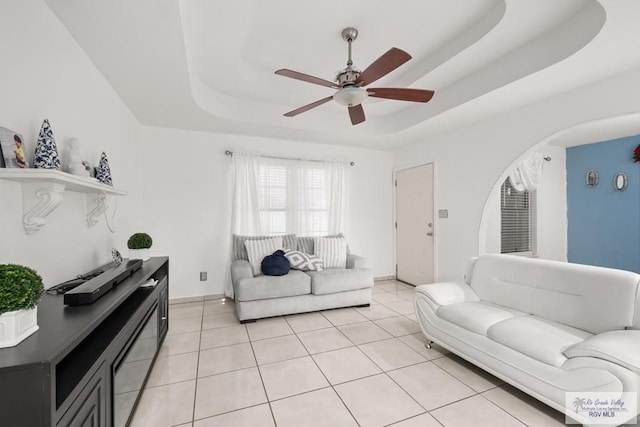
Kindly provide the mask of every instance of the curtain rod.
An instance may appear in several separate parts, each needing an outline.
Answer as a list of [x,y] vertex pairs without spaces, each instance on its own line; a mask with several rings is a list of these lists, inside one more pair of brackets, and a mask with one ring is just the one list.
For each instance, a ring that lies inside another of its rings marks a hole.
[[[259,157],[284,160],[304,161],[313,162],[324,162],[324,160],[310,159],[297,158],[283,157],[277,156],[259,155]],[[230,157],[233,157],[234,152],[229,150],[226,150],[224,154]],[[355,162],[352,161],[348,163],[351,166],[355,166]]]

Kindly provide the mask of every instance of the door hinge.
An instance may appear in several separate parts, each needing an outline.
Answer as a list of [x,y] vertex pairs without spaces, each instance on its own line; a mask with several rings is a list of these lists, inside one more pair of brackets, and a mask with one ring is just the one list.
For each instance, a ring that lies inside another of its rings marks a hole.
[[397,180],[398,179],[394,180],[394,186],[398,187],[397,186]]
[[397,230],[397,226],[398,224],[396,221],[395,223],[395,227]]

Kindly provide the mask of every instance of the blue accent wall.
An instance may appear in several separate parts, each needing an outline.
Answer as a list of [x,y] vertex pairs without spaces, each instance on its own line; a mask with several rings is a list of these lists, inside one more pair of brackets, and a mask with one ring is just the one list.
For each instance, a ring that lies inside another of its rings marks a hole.
[[[633,151],[640,142],[640,135],[567,148],[566,152],[568,228],[567,242],[568,246],[568,262],[602,266],[640,272],[640,163],[633,163]],[[628,174],[628,188],[622,192],[614,191],[613,178],[618,171]],[[587,187],[585,176],[588,169],[596,169],[599,174],[599,184],[591,188]]]

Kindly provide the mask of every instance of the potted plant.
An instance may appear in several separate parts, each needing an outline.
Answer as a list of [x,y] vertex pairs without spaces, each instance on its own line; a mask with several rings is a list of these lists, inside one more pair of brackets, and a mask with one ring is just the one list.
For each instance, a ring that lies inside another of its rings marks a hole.
[[38,273],[32,269],[21,265],[11,264],[0,264],[0,348],[13,347],[38,330],[37,319],[37,305],[44,288],[42,280]]
[[149,249],[152,245],[152,238],[146,233],[135,233],[131,235],[127,243],[129,250],[129,259],[142,259],[144,262],[150,258]]

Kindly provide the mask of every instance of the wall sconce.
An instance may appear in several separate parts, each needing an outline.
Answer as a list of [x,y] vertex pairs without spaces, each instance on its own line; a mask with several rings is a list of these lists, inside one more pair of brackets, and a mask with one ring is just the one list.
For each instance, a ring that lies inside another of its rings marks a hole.
[[619,172],[614,175],[613,184],[615,191],[620,192],[625,191],[628,186],[628,178],[626,174],[621,172]]
[[587,187],[591,188],[597,186],[597,185],[599,181],[599,175],[597,170],[593,169],[589,169],[585,175],[585,179]]

